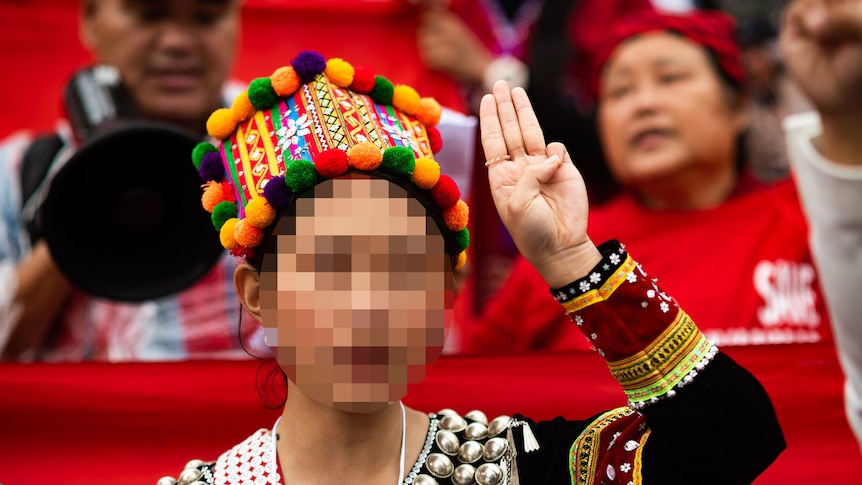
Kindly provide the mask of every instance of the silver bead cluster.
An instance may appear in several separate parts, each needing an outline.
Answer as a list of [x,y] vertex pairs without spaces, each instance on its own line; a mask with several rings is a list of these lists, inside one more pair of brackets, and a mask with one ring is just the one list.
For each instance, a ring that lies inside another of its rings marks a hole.
[[680,389],[693,382],[699,372],[704,370],[707,365],[711,362],[720,349],[712,343],[705,355],[695,366],[675,387],[670,389],[663,396],[654,396],[648,400],[640,401],[629,401],[629,407],[633,409],[638,410],[645,408],[647,405],[654,404],[664,399],[674,398],[677,393],[676,389]]
[[190,461],[185,465],[183,470],[177,478],[166,476],[159,479],[156,485],[208,485],[205,481],[199,480],[203,477],[203,473],[200,467],[206,463],[201,460],[196,459]]
[[[439,411],[439,429],[434,434],[434,441],[442,453],[433,453],[427,456],[425,467],[431,475],[419,474],[412,481],[412,485],[442,485],[438,480],[445,484],[451,483],[455,485],[502,485],[508,482],[506,466],[501,466],[501,461],[509,450],[509,443],[506,438],[496,436],[508,429],[511,420],[510,416],[500,416],[489,422],[486,415],[482,411],[474,410],[462,417],[449,408]],[[411,485],[406,479],[405,484]]]

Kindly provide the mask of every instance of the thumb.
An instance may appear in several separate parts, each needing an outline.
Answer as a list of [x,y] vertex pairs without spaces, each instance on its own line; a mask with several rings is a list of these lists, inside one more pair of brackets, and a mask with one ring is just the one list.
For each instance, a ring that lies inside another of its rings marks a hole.
[[553,154],[542,163],[526,167],[524,173],[530,181],[535,180],[537,186],[548,182],[557,170],[561,162],[561,158],[558,154]]

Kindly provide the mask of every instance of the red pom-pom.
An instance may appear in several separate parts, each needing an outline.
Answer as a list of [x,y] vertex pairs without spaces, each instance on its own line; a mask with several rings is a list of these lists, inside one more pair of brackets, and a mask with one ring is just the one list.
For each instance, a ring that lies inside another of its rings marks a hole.
[[442,148],[443,143],[441,135],[439,131],[436,127],[426,127],[427,134],[431,149],[434,154],[438,153]]
[[229,202],[236,203],[236,195],[234,187],[230,182],[225,181],[221,183],[224,200]]
[[346,173],[348,168],[348,158],[347,153],[339,149],[328,149],[318,154],[314,161],[315,166],[320,176],[327,178],[332,178]]
[[365,66],[354,66],[354,79],[349,89],[358,93],[367,94],[373,90],[376,81],[374,72],[369,68]]
[[452,178],[447,175],[441,175],[437,183],[431,191],[432,198],[438,206],[445,210],[450,208],[457,203],[461,196],[459,188]]

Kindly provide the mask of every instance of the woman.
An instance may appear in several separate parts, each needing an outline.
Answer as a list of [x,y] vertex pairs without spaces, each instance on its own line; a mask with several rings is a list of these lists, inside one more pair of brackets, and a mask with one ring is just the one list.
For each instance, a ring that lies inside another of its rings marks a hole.
[[[733,39],[733,22],[721,12],[697,11],[683,16],[649,12],[635,14],[615,24],[597,58],[593,79],[598,98],[598,123],[603,149],[614,176],[627,190],[606,204],[591,211],[589,221],[590,235],[600,241],[614,236],[625,242],[645,266],[661,275],[661,284],[688,310],[708,336],[718,344],[737,345],[831,341],[829,324],[807,242],[807,228],[791,179],[768,187],[758,183],[748,172],[740,169],[746,118],[745,79],[739,51]],[[519,260],[505,286],[477,321],[463,321],[466,351],[590,348],[591,344],[573,330],[552,300],[541,289],[541,278],[526,260]],[[715,283],[706,290],[698,283],[705,277]]]
[[[266,340],[287,379],[288,394],[281,417],[270,430],[263,428],[213,462],[191,461],[179,477],[181,483],[343,483],[422,484],[601,483],[683,482],[748,483],[764,470],[785,445],[769,398],[756,380],[713,346],[679,307],[664,300],[644,273],[634,281],[624,278],[637,265],[616,240],[596,248],[585,233],[587,206],[583,181],[562,145],[546,146],[525,92],[499,83],[482,104],[482,136],[496,205],[520,249],[538,269],[581,329],[601,347],[631,404],[583,421],[533,421],[523,416],[488,418],[478,410],[461,417],[450,409],[428,414],[401,405],[408,383],[420,381],[441,352],[453,302],[453,274],[463,263],[467,244],[466,205],[458,199],[458,191],[433,160],[438,105],[405,86],[396,86],[366,69],[306,52],[268,78],[257,79],[229,110],[215,112],[208,125],[213,137],[223,140],[220,150],[204,144],[193,155],[208,186],[203,198],[225,247],[246,258],[234,275],[242,305],[265,327]],[[165,476],[161,485],[178,481]],[[699,447],[683,446],[697,439]]]

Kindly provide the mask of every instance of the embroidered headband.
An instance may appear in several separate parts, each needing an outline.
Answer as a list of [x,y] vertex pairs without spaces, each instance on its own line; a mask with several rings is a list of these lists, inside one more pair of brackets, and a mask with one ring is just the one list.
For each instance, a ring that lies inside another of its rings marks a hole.
[[251,258],[281,211],[318,183],[346,174],[349,170],[381,175],[399,185],[426,191],[440,212],[443,224],[440,228],[456,270],[463,266],[470,237],[467,227],[468,209],[453,178],[441,174],[439,165],[432,157],[443,145],[436,126],[443,110],[433,98],[421,97],[412,87],[394,84],[365,67],[352,65],[339,58],[325,59],[318,53],[306,51],[299,54],[289,65],[277,69],[270,77],[254,79],[246,90],[237,96],[231,107],[215,110],[207,122],[207,130],[212,137],[223,141],[219,148],[208,142],[198,143],[191,156],[205,185],[201,204],[210,213],[222,245],[233,254]]
[[670,14],[652,10],[648,10],[629,15],[621,19],[614,24],[595,56],[590,79],[590,88],[597,99],[602,71],[617,46],[628,38],[640,34],[659,30],[675,32],[702,46],[715,54],[719,67],[725,75],[739,86],[744,87],[746,83],[746,76],[741,53],[735,34],[736,21],[732,17],[724,12],[705,10],[695,10],[682,14]]

